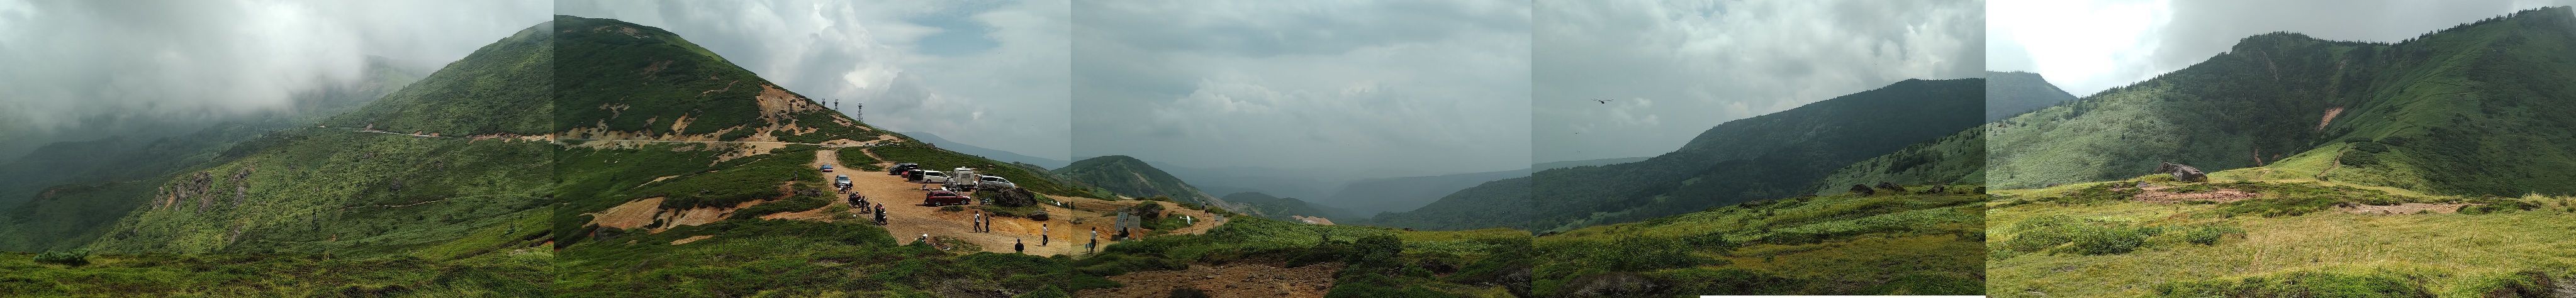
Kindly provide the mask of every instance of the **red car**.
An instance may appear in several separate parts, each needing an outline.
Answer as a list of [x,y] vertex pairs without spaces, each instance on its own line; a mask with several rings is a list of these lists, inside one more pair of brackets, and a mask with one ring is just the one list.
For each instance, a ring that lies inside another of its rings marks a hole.
[[970,203],[971,199],[966,196],[952,191],[944,190],[930,191],[925,197],[924,205],[929,206],[966,205]]

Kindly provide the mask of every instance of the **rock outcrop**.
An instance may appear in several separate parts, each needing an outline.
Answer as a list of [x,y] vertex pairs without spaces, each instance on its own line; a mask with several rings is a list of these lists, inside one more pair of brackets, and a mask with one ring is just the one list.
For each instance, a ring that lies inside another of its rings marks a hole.
[[2196,168],[2186,165],[2164,162],[2153,172],[2169,174],[2179,181],[2190,182],[2206,182],[2207,178],[2204,172]]

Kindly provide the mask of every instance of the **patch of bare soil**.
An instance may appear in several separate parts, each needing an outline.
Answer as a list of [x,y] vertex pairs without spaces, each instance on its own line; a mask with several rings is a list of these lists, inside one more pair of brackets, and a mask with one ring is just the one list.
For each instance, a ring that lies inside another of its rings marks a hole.
[[2357,205],[2339,208],[2348,213],[2360,214],[2393,215],[2415,214],[2419,212],[2439,213],[2441,214],[2456,213],[2459,208],[2469,204],[2440,204],[2418,203],[2403,203],[2398,205],[2383,206],[2369,205]]
[[[1012,254],[1014,241],[1024,244],[1026,254],[1043,256],[1065,254],[1084,254],[1092,229],[1100,231],[1101,245],[1111,245],[1114,221],[1110,212],[1141,203],[1137,201],[1107,201],[1089,198],[1053,196],[1071,206],[1040,206],[1051,215],[1048,221],[1009,217],[991,217],[989,232],[973,232],[971,223],[980,205],[971,205],[961,211],[940,211],[938,207],[919,206],[929,187],[937,186],[910,182],[883,172],[859,171],[838,163],[836,150],[817,151],[813,165],[831,164],[843,170],[821,173],[827,180],[836,175],[848,175],[852,181],[852,191],[868,198],[872,204],[882,204],[887,210],[888,225],[883,226],[901,242],[910,243],[924,235],[949,241],[963,241],[982,251]],[[1203,211],[1183,209],[1173,205],[1165,205],[1171,214],[1188,215],[1202,219],[1190,227],[1178,229],[1170,233],[1201,233],[1225,222]],[[837,214],[819,214],[794,219],[826,221],[834,220]],[[855,220],[872,221],[875,214],[855,214]],[[837,199],[830,204],[846,206],[848,201]],[[833,198],[845,197],[846,193],[833,192]],[[1052,240],[1042,242],[1041,230]]]
[[1308,224],[1323,225],[1333,225],[1333,222],[1326,218],[1320,217],[1314,217],[1291,215],[1292,218]]
[[2558,298],[2576,298],[2576,278],[2564,278],[2556,281],[2553,287],[2553,297]]
[[2259,194],[2224,188],[2204,192],[2188,193],[2182,193],[2166,191],[2170,186],[2150,186],[2140,189],[2144,191],[2133,198],[2139,201],[2154,203],[2179,203],[2191,201],[2206,201],[2222,203],[2257,198]]
[[1184,288],[1198,289],[1212,297],[1323,297],[1333,284],[1333,274],[1345,266],[1339,263],[1316,264],[1292,268],[1282,268],[1272,264],[1237,263],[1219,266],[1194,265],[1187,269],[1137,272],[1107,277],[1123,286],[1115,288],[1081,290],[1077,294],[1082,297],[1168,297],[1173,290]]
[[687,237],[682,239],[675,240],[670,244],[677,245],[684,244],[707,239],[712,238],[714,235],[700,235],[696,236]]
[[630,229],[651,224],[660,211],[659,206],[665,199],[660,196],[632,201],[619,205],[598,213],[593,214],[593,222],[602,227],[606,227],[622,229]]
[[2321,119],[2316,129],[2316,130],[2321,131],[2337,116],[2344,110],[2344,107],[2337,106],[2326,110]]

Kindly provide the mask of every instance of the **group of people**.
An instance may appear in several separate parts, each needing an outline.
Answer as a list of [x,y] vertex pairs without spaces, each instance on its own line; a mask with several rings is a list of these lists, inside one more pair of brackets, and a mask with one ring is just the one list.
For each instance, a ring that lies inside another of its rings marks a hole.
[[873,220],[876,225],[884,225],[888,222],[885,212],[885,208],[881,203],[873,204],[869,202],[865,196],[853,192],[849,192],[850,186],[843,186],[839,188],[844,192],[849,194],[845,198],[846,202],[861,214],[874,214]]

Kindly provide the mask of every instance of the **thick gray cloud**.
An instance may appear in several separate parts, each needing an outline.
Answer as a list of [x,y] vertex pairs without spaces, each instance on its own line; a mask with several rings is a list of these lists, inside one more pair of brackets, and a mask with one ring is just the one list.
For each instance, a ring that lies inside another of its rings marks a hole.
[[0,0],[0,66],[0,118],[20,126],[22,134],[43,135],[80,121],[105,118],[208,119],[251,112],[287,110],[293,94],[358,79],[369,55],[386,57],[406,68],[426,72],[461,58],[482,46],[547,20],[549,9],[544,2],[508,1],[60,1]]
[[1529,160],[1529,7],[1524,1],[1175,1],[1093,1],[1076,3],[1073,37],[1074,152],[1077,156],[1130,155],[1149,161],[1199,167],[1257,167],[1309,170],[1375,177],[1501,170],[1526,167]]
[[1943,79],[1981,76],[1984,56],[1982,45],[1985,6],[1979,1],[1597,1],[1539,0],[1534,35],[1534,157],[1538,162],[1648,156],[1672,151],[1695,135],[1726,121],[1776,112],[1837,96],[1873,89],[1907,79]]
[[950,140],[1040,157],[1067,158],[1068,146],[1069,2],[1062,0],[1004,1],[833,1],[775,0],[763,1],[558,1],[558,14],[615,19],[670,30],[790,90],[809,96],[866,104],[864,122],[894,130],[927,132]]
[[2146,79],[2192,65],[2229,49],[2244,37],[2269,32],[2294,32],[2329,40],[2395,42],[2469,22],[2538,7],[2576,5],[2576,0],[2470,0],[2442,1],[2368,0],[2289,0],[2281,1],[2173,0],[2137,1],[1996,0],[1989,6],[1992,22],[1988,28],[1989,69],[2004,71],[2029,71],[2039,73],[2066,91],[2081,96]]

